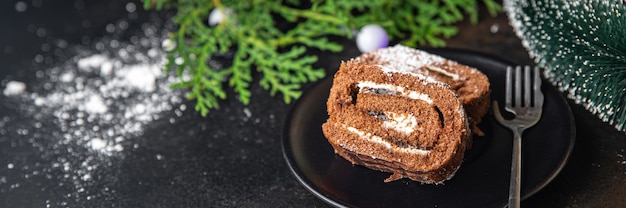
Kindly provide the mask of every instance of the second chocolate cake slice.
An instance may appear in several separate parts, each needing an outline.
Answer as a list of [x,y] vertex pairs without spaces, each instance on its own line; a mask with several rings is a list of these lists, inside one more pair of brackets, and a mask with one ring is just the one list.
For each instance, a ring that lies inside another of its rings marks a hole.
[[490,104],[490,84],[487,76],[475,68],[455,62],[433,54],[420,50],[411,48],[401,45],[380,49],[362,55],[356,58],[365,64],[380,65],[390,69],[398,73],[408,73],[421,74],[449,85],[459,97],[465,108],[473,133],[482,136],[483,134],[477,126],[481,122],[482,118],[488,111]]

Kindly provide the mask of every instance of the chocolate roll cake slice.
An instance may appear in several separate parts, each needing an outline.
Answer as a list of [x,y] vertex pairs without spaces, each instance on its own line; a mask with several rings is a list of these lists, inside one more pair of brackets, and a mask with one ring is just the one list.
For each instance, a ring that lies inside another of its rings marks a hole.
[[324,135],[337,153],[352,163],[373,169],[393,173],[386,181],[407,178],[425,183],[440,183],[452,177],[461,164],[469,139],[469,129],[462,103],[450,86],[422,74],[400,71],[387,65],[374,65],[363,62],[361,58],[342,63],[334,78],[327,104],[329,119],[322,126]]
[[475,68],[460,64],[442,57],[419,50],[400,45],[381,49],[366,53],[357,58],[361,61],[367,64],[381,65],[385,67],[393,69],[399,73],[412,73],[421,74],[447,84],[456,92],[463,104],[469,119],[474,134],[481,136],[484,134],[475,126],[481,122],[482,118],[488,111],[490,103],[490,84],[487,76]]

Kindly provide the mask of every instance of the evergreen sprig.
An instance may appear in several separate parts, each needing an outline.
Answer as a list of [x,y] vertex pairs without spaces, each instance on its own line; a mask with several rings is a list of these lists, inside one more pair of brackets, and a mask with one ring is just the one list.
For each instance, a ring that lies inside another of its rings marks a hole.
[[[330,40],[329,36],[340,36],[352,38],[354,31],[367,24],[378,24],[387,30],[391,40],[410,46],[429,44],[433,46],[445,46],[444,38],[451,37],[459,31],[452,24],[461,20],[468,15],[473,23],[478,20],[478,0],[436,0],[432,1],[390,0],[357,1],[345,0],[315,0],[303,2],[295,0],[144,0],[144,7],[157,9],[172,8],[177,12],[172,21],[179,27],[169,37],[176,43],[176,47],[168,53],[167,70],[174,70],[180,79],[172,87],[189,89],[188,98],[197,100],[195,109],[205,116],[210,109],[219,107],[219,100],[226,99],[225,83],[236,92],[240,101],[245,104],[249,104],[252,94],[249,89],[252,82],[254,70],[262,74],[259,84],[273,95],[280,93],[287,104],[300,96],[302,84],[320,79],[325,76],[325,70],[311,67],[317,61],[317,57],[306,53],[308,47],[337,53],[343,49],[340,43]],[[223,67],[211,67],[210,61],[214,56],[232,53],[232,65]],[[225,20],[215,26],[210,26],[206,23],[210,13],[215,7],[225,14]],[[492,0],[481,0],[489,12],[493,15],[500,11],[500,6]],[[284,26],[278,26],[280,21],[288,23]]]
[[556,85],[578,104],[582,104],[585,108],[610,124],[620,131],[626,131],[626,5],[620,0],[609,1],[603,0],[585,0],[578,1],[556,0],[528,0],[520,1],[506,0],[505,7],[514,28],[531,55],[540,67],[545,68],[545,75],[552,83]]

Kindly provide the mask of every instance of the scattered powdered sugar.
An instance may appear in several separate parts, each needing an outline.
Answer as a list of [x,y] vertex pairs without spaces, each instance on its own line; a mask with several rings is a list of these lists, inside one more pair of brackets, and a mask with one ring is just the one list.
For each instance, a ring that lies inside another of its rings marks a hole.
[[47,72],[50,76],[44,78],[42,85],[56,86],[48,92],[40,92],[22,93],[26,98],[25,104],[32,103],[32,113],[45,115],[50,113],[62,126],[67,126],[68,133],[79,132],[65,136],[65,142],[83,141],[94,152],[107,155],[123,150],[119,143],[124,141],[125,136],[141,133],[143,124],[157,118],[160,112],[172,110],[174,105],[181,102],[180,96],[167,87],[173,80],[168,81],[162,72],[164,61],[163,53],[159,52],[152,57],[139,53],[133,55],[132,62],[128,63],[124,59],[129,57],[112,57],[104,53],[98,53],[82,57],[77,57],[74,68],[72,61],[61,67],[52,68]]
[[106,113],[108,109],[108,108],[104,103],[99,95],[91,95],[88,99],[83,108],[84,108],[85,111],[89,113],[98,114]]
[[23,93],[26,89],[26,85],[22,82],[16,81],[10,81],[6,84],[6,88],[3,90],[3,94],[6,96],[16,95],[19,94]]
[[[2,100],[16,105],[10,105],[19,115],[0,115],[0,141],[8,141],[15,151],[27,150],[36,154],[40,159],[27,160],[16,155],[11,157],[5,169],[18,170],[23,172],[21,178],[12,178],[8,176],[0,176],[0,193],[19,187],[30,178],[37,177],[57,182],[59,187],[74,187],[66,193],[66,198],[76,200],[91,200],[99,194],[88,191],[89,185],[95,183],[97,178],[107,177],[100,174],[114,165],[113,161],[124,160],[125,151],[139,148],[139,144],[132,140],[142,135],[145,126],[164,117],[181,117],[186,106],[182,103],[183,93],[169,88],[170,84],[176,81],[176,77],[164,75],[165,54],[160,44],[166,36],[164,31],[158,31],[159,26],[144,24],[141,29],[144,33],[134,37],[128,42],[104,38],[91,47],[77,46],[64,49],[77,52],[66,61],[36,72],[37,78],[31,82],[22,82],[10,80],[0,81],[0,87],[4,87]],[[169,118],[170,123],[176,121]]]
[[91,71],[92,69],[96,69],[101,67],[105,62],[108,62],[108,58],[106,55],[102,54],[96,54],[94,55],[90,55],[92,56],[82,58],[77,61],[77,65],[80,70],[87,71]]
[[[66,142],[83,141],[94,152],[107,155],[123,150],[119,145],[126,136],[140,134],[144,124],[158,118],[160,112],[172,110],[176,104],[181,102],[181,95],[173,91],[168,87],[173,80],[168,81],[161,72],[163,68],[163,57],[161,53],[156,57],[148,57],[141,54],[135,54],[135,58],[140,59],[135,63],[125,63],[122,59],[100,54],[96,54],[79,58],[75,69],[68,65],[58,71],[53,69],[49,84],[57,86],[48,93],[32,92],[24,95],[34,103],[33,113],[53,115],[61,125],[68,125],[68,133],[80,131],[81,135],[71,134],[65,137]],[[103,73],[101,69],[111,67],[110,71]]]

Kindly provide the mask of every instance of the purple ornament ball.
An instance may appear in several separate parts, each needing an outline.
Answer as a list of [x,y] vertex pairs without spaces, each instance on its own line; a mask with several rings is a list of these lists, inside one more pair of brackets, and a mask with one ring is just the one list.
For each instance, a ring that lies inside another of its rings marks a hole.
[[362,53],[366,53],[377,49],[387,47],[389,43],[389,39],[385,29],[378,25],[374,24],[370,24],[361,28],[357,35],[356,39],[356,43],[358,48]]

